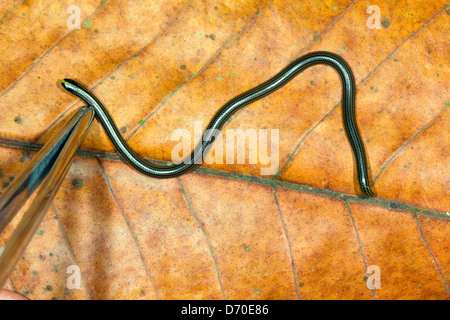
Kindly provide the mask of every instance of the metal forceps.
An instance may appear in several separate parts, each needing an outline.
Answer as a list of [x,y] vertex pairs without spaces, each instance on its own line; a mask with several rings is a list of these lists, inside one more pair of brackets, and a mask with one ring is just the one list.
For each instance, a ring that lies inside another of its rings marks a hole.
[[61,130],[54,134],[16,179],[11,184],[7,190],[0,197],[0,235],[31,195],[40,187],[34,199],[24,214],[17,227],[0,251],[0,290],[22,256],[25,249],[31,240],[58,190],[69,168],[73,158],[83,141],[87,131],[94,117],[95,113],[93,107],[80,107],[65,124]]

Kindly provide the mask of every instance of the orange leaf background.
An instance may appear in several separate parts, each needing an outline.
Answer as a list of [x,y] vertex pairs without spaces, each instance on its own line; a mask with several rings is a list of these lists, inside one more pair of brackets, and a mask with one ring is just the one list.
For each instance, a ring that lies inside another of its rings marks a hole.
[[[0,68],[0,188],[4,190],[69,114],[84,104],[59,86],[62,78],[74,78],[89,87],[105,103],[128,142],[142,157],[169,161],[175,143],[170,136],[175,129],[184,128],[193,133],[194,121],[201,121],[204,128],[223,103],[275,74],[294,59],[312,51],[323,50],[340,54],[352,67],[357,83],[357,120],[365,143],[377,198],[367,200],[357,196],[352,154],[342,128],[340,103],[342,86],[336,72],[325,66],[312,67],[275,93],[239,111],[227,124],[226,129],[280,129],[279,170],[274,176],[260,176],[261,164],[206,164],[181,177],[162,181],[139,174],[121,161],[100,125],[95,121],[52,206],[6,287],[33,299],[449,299],[450,256],[449,251],[449,83],[448,22],[450,10],[445,1],[278,1],[127,1],[123,0],[35,1],[0,1],[0,41],[2,49]],[[67,8],[74,3],[82,10],[81,29],[67,28]],[[67,289],[68,266],[79,265],[82,276],[82,289]],[[380,7],[382,28],[370,30],[366,25],[368,5]],[[380,267],[382,288],[370,290],[366,285],[368,266]],[[0,239],[2,245],[18,222],[16,218]]]

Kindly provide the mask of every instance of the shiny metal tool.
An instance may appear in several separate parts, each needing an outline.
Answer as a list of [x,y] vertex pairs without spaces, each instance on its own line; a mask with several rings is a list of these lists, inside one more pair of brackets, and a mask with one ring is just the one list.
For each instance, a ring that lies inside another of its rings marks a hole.
[[23,206],[29,197],[37,190],[36,196],[24,214],[17,227],[0,251],[0,288],[2,287],[22,255],[26,247],[31,240],[46,213],[64,178],[69,168],[73,158],[83,141],[87,131],[95,115],[94,109],[90,107],[82,107],[66,122],[62,129],[52,136],[19,176],[14,180],[9,187],[0,197],[0,235]]

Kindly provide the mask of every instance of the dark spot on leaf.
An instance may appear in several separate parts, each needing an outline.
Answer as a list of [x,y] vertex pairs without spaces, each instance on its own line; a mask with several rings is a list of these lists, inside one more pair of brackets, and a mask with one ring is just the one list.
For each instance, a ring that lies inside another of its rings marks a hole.
[[186,65],[181,65],[180,68],[181,69],[183,70],[186,69]]
[[46,291],[52,291],[52,289],[53,289],[51,285],[47,285],[45,288]]
[[74,179],[72,182],[72,184],[74,187],[81,188],[83,185],[83,181],[80,179]]
[[386,19],[383,19],[381,23],[384,28],[388,28],[390,24],[390,20]]
[[127,129],[125,126],[120,128],[120,132],[123,134],[126,133]]
[[26,158],[30,158],[31,159],[29,152],[29,150],[25,149],[24,149],[22,153],[22,156],[19,160],[19,162],[24,162]]
[[390,209],[396,209],[401,207],[399,204],[395,203],[390,203],[389,206]]
[[84,22],[83,27],[86,28],[90,28],[92,25],[92,23],[88,20]]
[[22,120],[19,116],[15,116],[17,117],[14,117],[14,122],[18,124],[22,124]]
[[213,40],[215,40],[215,36],[216,35],[212,34],[208,36],[210,37],[209,38]]

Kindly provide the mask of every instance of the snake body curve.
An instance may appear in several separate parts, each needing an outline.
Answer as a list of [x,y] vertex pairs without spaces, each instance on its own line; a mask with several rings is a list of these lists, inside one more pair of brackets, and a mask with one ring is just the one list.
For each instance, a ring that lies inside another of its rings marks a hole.
[[213,141],[214,131],[222,128],[230,116],[243,107],[270,94],[283,86],[304,70],[314,65],[323,64],[333,67],[338,73],[342,81],[342,111],[344,127],[355,157],[358,180],[362,193],[369,198],[375,195],[371,189],[368,176],[368,167],[363,143],[356,124],[355,113],[355,96],[356,92],[354,76],[348,64],[338,55],[328,52],[319,52],[307,54],[295,60],[272,78],[252,89],[243,93],[232,99],[221,108],[209,123],[208,127],[203,136],[202,143],[198,144],[190,156],[190,161],[186,161],[167,167],[161,167],[150,164],[135,153],[123,138],[109,113],[100,101],[87,89],[72,79],[63,79],[62,84],[65,89],[82,99],[89,105],[94,108],[96,116],[116,148],[126,161],[137,170],[149,176],[157,178],[169,178],[179,176],[193,168],[198,161],[209,148]]

